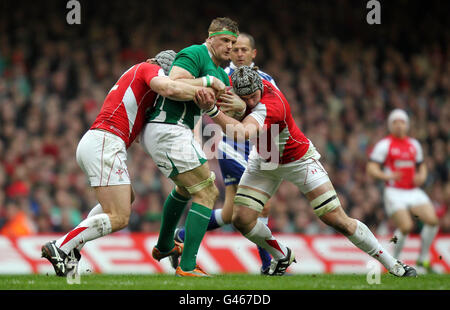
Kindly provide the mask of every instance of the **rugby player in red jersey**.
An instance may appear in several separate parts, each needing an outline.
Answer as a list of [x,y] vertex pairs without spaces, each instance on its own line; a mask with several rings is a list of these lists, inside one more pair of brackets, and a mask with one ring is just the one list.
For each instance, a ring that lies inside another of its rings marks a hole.
[[427,271],[432,271],[429,256],[430,247],[438,231],[438,219],[428,196],[420,187],[427,179],[427,170],[421,146],[417,140],[407,135],[409,124],[409,118],[406,112],[400,109],[395,109],[388,116],[388,127],[390,134],[376,143],[370,155],[370,160],[367,166],[367,173],[377,179],[385,181],[384,198],[384,204],[386,212],[397,228],[394,233],[395,239],[393,256],[398,259],[406,239],[414,226],[411,213],[424,223],[421,233],[421,247],[419,256],[416,263],[418,267],[423,268]]
[[[133,66],[126,71],[111,89],[106,97],[100,112],[93,124],[79,142],[76,153],[76,159],[80,167],[86,175],[99,203],[92,209],[87,218],[76,227],[65,235],[57,240],[49,242],[42,246],[42,256],[51,262],[58,276],[66,276],[69,270],[68,265],[69,261],[75,261],[75,267],[81,257],[79,251],[86,242],[93,240],[124,228],[128,225],[131,208],[134,196],[126,163],[127,155],[127,150],[139,134],[146,123],[145,118],[146,110],[152,107],[158,95],[180,101],[193,100],[197,91],[202,89],[214,98],[214,91],[203,87],[193,86],[188,82],[173,81],[166,75],[176,54],[174,51],[163,51],[151,59]],[[202,103],[195,101],[201,107]]]
[[[308,199],[316,214],[322,221],[347,237],[353,244],[379,261],[391,273],[397,276],[417,276],[415,269],[395,259],[384,249],[366,225],[355,219],[348,217],[341,206],[337,195],[326,171],[319,161],[320,155],[311,142],[296,125],[292,116],[290,106],[283,94],[268,82],[262,80],[256,71],[246,65],[235,70],[231,77],[234,91],[244,100],[250,113],[240,122],[221,112],[217,105],[221,106],[222,111],[226,110],[226,103],[216,103],[206,112],[227,135],[239,140],[256,138],[253,142],[255,146],[250,154],[248,164],[239,184],[234,203],[232,223],[246,238],[268,251],[273,257],[268,275],[283,275],[290,264],[295,261],[295,255],[290,249],[274,238],[269,228],[260,221],[258,217],[267,201],[277,190],[283,179],[294,183]],[[201,90],[197,95],[202,98]]]

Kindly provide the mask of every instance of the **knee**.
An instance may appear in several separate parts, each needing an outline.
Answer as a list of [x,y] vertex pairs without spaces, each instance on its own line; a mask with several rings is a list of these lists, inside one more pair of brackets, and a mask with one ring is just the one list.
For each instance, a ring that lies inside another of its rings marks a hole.
[[248,227],[251,223],[252,219],[248,216],[246,216],[245,210],[241,209],[244,207],[237,208],[236,207],[232,215],[231,222],[234,227],[242,233],[243,232],[247,232]]
[[408,223],[404,223],[398,227],[401,232],[403,235],[407,235],[412,231],[413,227],[413,223],[411,222],[406,222]]
[[219,191],[215,185],[216,184],[211,184],[211,185],[207,187],[192,195],[197,201],[203,204],[208,207],[213,207],[219,195]]
[[429,219],[423,222],[427,225],[432,226],[437,226],[439,225],[439,221],[436,215],[431,216]]
[[341,208],[338,208],[320,217],[322,221],[326,224],[330,226],[340,233],[346,236],[349,236],[354,234],[356,230],[357,222],[356,220],[349,217],[345,214]]

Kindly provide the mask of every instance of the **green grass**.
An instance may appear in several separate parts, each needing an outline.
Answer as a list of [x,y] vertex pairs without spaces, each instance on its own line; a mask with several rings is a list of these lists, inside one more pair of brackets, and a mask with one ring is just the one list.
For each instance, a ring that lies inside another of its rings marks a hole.
[[0,275],[0,290],[450,290],[450,275],[422,275],[417,278],[398,278],[388,274],[382,274],[380,284],[368,285],[365,275],[334,275],[330,274],[308,275],[294,275],[279,277],[271,277],[255,275],[235,274],[216,275],[210,278],[180,278],[173,275],[160,274],[156,275],[116,275],[93,274],[89,275],[81,275],[81,284],[68,284],[66,278],[62,278],[51,275]]

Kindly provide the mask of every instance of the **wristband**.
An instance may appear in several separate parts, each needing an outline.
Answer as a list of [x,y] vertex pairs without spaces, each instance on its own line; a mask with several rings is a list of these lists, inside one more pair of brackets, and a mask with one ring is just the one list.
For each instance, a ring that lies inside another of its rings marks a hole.
[[214,78],[208,75],[207,75],[203,77],[202,76],[203,87],[210,87],[212,84],[212,78]]
[[214,105],[214,107],[207,111],[205,111],[206,114],[212,118],[216,117],[219,113],[220,111],[216,105]]

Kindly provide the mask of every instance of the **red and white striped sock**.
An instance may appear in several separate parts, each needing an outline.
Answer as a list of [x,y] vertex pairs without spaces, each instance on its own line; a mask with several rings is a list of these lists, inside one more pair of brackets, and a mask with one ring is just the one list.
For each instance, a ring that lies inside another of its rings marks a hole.
[[244,236],[254,243],[268,251],[275,260],[285,258],[288,252],[286,246],[276,240],[273,236],[269,228],[262,222],[258,220],[254,227],[249,233]]
[[104,213],[100,214],[97,214],[87,218],[81,222],[78,226],[62,237],[56,241],[56,246],[67,254],[73,249],[78,246],[82,245],[88,241],[93,240],[111,233],[112,232],[111,223],[108,215]]
[[[104,212],[101,205],[99,204],[98,204],[94,206],[89,213],[88,212],[87,218],[91,217],[95,215],[104,213]],[[83,247],[86,243],[82,243],[76,246],[76,248],[80,253]]]

